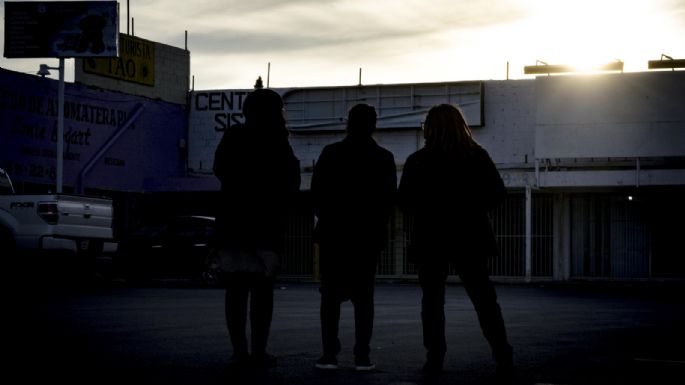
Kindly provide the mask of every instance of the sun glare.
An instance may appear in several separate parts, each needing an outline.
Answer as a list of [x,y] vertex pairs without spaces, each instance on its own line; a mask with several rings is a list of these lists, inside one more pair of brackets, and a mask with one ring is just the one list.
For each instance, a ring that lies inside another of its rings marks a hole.
[[629,2],[614,0],[578,0],[571,2],[564,2],[554,7],[537,7],[533,12],[531,23],[537,31],[538,40],[529,49],[535,56],[532,60],[539,59],[551,64],[569,65],[578,71],[593,71],[604,65],[618,61],[627,62],[636,49],[635,42],[641,40],[639,35],[646,25],[649,26],[650,16],[653,10],[649,1]]

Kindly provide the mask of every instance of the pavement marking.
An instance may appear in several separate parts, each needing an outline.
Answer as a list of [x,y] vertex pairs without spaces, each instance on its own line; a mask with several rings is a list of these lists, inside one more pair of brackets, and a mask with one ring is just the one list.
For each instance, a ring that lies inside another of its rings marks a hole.
[[679,364],[681,365],[685,364],[685,361],[675,360],[659,359],[639,358],[634,358],[633,360],[638,362],[657,363]]

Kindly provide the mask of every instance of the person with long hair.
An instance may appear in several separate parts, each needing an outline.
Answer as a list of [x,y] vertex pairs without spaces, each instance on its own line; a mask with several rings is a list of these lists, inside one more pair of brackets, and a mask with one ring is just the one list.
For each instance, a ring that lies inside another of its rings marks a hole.
[[[278,257],[285,243],[285,220],[300,185],[299,163],[289,143],[281,96],[273,90],[259,88],[247,95],[242,107],[246,123],[231,126],[224,134],[216,150],[213,169],[221,184],[221,195],[216,224],[217,230],[216,247],[221,257],[222,279],[226,284],[225,310],[227,325],[233,347],[233,362],[239,366],[252,365],[260,367],[273,367],[277,360],[266,352],[273,311],[273,289],[278,266]],[[248,297],[251,332],[251,353],[249,352],[246,334],[246,325],[248,313]]]
[[422,292],[421,311],[423,338],[427,360],[422,370],[428,374],[439,374],[442,370],[447,348],[445,333],[445,285],[450,265],[456,270],[477,314],[483,334],[491,347],[499,378],[509,378],[513,372],[512,348],[508,341],[502,314],[497,299],[495,288],[489,277],[487,259],[498,254],[498,248],[488,213],[503,202],[506,192],[503,182],[487,151],[476,142],[461,111],[453,105],[442,104],[430,108],[424,123],[425,146],[409,156],[404,166],[398,191],[400,208],[414,220],[409,249],[410,261],[416,263]]

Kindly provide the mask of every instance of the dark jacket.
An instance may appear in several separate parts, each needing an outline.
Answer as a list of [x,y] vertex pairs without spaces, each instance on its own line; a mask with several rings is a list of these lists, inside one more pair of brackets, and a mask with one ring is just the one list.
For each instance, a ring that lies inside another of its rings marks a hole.
[[503,202],[506,192],[503,182],[494,164],[485,149],[478,147],[469,155],[446,154],[424,148],[409,156],[405,164],[399,187],[399,207],[414,218],[413,230],[410,236],[410,261],[419,263],[446,259],[452,262],[458,262],[467,258],[493,256],[498,254],[497,244],[488,215],[489,211]]
[[299,160],[295,157],[286,135],[273,137],[257,129],[243,125],[235,125],[225,132],[215,154],[213,169],[215,174],[221,182],[221,196],[217,221],[217,241],[221,246],[254,249],[268,249],[281,252],[284,244],[285,218],[299,189],[300,183]]
[[322,244],[365,248],[371,251],[379,251],[384,247],[387,240],[387,224],[395,205],[394,198],[397,184],[396,167],[392,153],[381,147],[370,136],[355,137],[347,136],[344,140],[329,145],[324,148],[315,166],[311,184],[311,191],[316,216],[318,220],[315,230],[315,240]]

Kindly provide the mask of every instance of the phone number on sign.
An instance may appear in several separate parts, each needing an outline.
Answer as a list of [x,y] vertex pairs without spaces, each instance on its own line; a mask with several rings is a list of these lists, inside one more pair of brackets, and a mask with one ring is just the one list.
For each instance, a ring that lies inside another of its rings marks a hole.
[[27,164],[19,162],[7,162],[5,169],[11,175],[16,177],[27,176],[34,178],[39,178],[52,180],[56,180],[56,167],[52,165],[43,165],[31,163]]

